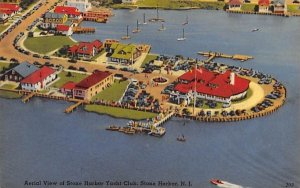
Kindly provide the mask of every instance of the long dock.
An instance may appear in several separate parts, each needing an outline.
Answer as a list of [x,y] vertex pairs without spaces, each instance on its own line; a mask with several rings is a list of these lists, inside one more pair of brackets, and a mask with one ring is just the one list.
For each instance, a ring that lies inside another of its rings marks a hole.
[[157,122],[156,122],[152,125],[155,127],[159,127],[160,126],[171,118],[175,113],[173,110],[172,112],[171,112],[165,116]]
[[96,29],[95,28],[83,27],[74,27],[73,30],[74,33],[94,33]]
[[78,101],[77,103],[70,106],[65,110],[65,113],[71,113],[79,106],[85,102],[83,101]]
[[35,94],[33,91],[31,94],[30,92],[27,96],[26,94],[22,100],[23,104],[24,103],[28,102],[31,98],[35,96]]
[[211,61],[215,58],[218,57],[223,58],[227,58],[235,60],[246,61],[250,59],[253,59],[253,57],[251,56],[239,54],[232,55],[226,54],[219,52],[198,52],[199,55],[203,55],[204,56],[209,57],[206,61],[206,62],[210,62]]

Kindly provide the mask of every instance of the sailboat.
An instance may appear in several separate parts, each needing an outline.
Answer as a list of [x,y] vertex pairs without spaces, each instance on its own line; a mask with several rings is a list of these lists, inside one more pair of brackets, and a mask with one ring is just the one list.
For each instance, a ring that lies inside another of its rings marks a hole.
[[163,23],[161,26],[162,27],[157,30],[159,31],[165,31],[166,29]]
[[153,18],[149,19],[149,22],[158,22],[159,21],[164,22],[164,19],[160,18],[159,17],[159,13],[158,6],[157,4],[156,11],[156,15],[157,13],[156,18]]
[[129,26],[127,24],[127,32],[126,36],[121,37],[122,40],[126,40],[131,38],[129,35],[128,29],[129,31]]
[[143,17],[143,25],[146,25],[147,24],[146,20],[146,16],[144,12]]
[[189,23],[188,18],[188,16],[186,16],[186,20],[183,24],[182,22],[182,25],[187,25]]
[[142,31],[139,29],[139,23],[137,19],[137,22],[136,29],[133,30],[132,33],[137,33]]
[[177,41],[185,41],[186,40],[185,36],[184,29],[183,27],[183,34],[181,38],[177,38]]

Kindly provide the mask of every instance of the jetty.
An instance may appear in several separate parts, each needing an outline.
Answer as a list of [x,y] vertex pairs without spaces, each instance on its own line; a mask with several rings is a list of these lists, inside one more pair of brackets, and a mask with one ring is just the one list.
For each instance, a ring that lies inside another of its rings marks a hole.
[[249,59],[253,59],[253,57],[251,56],[239,54],[232,55],[226,54],[219,52],[201,52],[201,51],[197,53],[200,55],[202,55],[206,57],[210,57],[206,60],[206,62],[210,62],[211,61],[215,58],[218,57],[223,58],[227,58],[235,60],[239,60],[243,62],[249,60]]
[[73,30],[74,33],[94,33],[96,29],[95,28],[85,27],[74,27]]
[[164,123],[170,119],[175,113],[176,112],[172,111],[166,115],[153,124],[153,127],[159,127]]
[[78,101],[77,103],[70,106],[65,110],[65,113],[70,113],[74,111],[77,107],[84,103],[84,101]]
[[31,98],[35,96],[35,94],[33,91],[31,94],[30,92],[27,96],[26,94],[22,100],[23,104],[24,103],[28,102]]

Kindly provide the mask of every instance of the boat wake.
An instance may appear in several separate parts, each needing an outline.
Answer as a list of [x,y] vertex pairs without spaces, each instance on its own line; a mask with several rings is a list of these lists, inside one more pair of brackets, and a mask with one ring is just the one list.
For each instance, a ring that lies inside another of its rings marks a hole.
[[227,188],[251,188],[249,187],[244,187],[240,185],[229,183],[231,182],[222,181],[223,184],[219,184],[217,185],[218,187]]

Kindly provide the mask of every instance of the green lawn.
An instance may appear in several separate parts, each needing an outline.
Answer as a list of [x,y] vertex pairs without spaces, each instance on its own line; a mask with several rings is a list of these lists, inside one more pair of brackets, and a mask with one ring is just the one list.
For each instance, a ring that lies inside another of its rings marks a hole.
[[59,79],[60,78],[57,82],[53,83],[50,87],[60,88],[66,83],[69,81],[72,81],[76,83],[87,77],[88,75],[85,74],[75,73],[72,72],[71,75],[73,76],[67,77],[68,72],[64,71],[62,71],[62,72],[58,74]]
[[287,11],[293,13],[300,13],[300,5],[287,5]]
[[245,3],[243,4],[242,5],[241,10],[244,11],[250,12],[254,12],[255,11],[255,7],[256,5],[255,4]]
[[1,34],[3,30],[4,31],[9,25],[0,25],[0,32]]
[[126,89],[129,83],[129,81],[123,81],[119,83],[119,81],[115,81],[115,83],[110,87],[101,92],[92,98],[92,101],[94,101],[98,99],[108,101],[119,101]]
[[[154,8],[157,6],[161,8],[168,9],[175,9],[186,8],[195,7],[203,9],[224,9],[222,8],[226,5],[225,4],[224,2],[216,1],[212,1],[206,0],[208,1],[196,0],[149,0],[141,0],[137,2],[136,5],[141,8]],[[116,4],[112,7],[115,8],[132,8],[135,6],[130,5],[120,4]]]
[[111,107],[99,105],[86,105],[85,108],[85,110],[89,112],[93,112],[101,114],[107,114],[111,116],[119,118],[123,118],[135,120],[141,120],[156,117],[157,115],[158,114],[154,113],[140,111],[125,109],[121,108]]
[[1,86],[1,88],[6,89],[14,89],[18,86],[11,84],[5,84]]
[[14,92],[4,91],[0,90],[0,97],[3,98],[14,99],[21,98],[22,95]]
[[69,37],[65,36],[50,36],[46,37],[38,37],[34,38],[32,37],[28,37],[24,42],[25,47],[30,50],[37,53],[41,54],[45,54],[60,48],[64,46],[65,45],[71,45],[75,44]]
[[8,68],[9,67],[9,63],[0,62],[0,71],[1,73],[4,68]]
[[156,60],[158,56],[157,54],[148,54],[145,59],[141,65],[142,68],[145,68],[143,67],[151,61],[154,60]]

